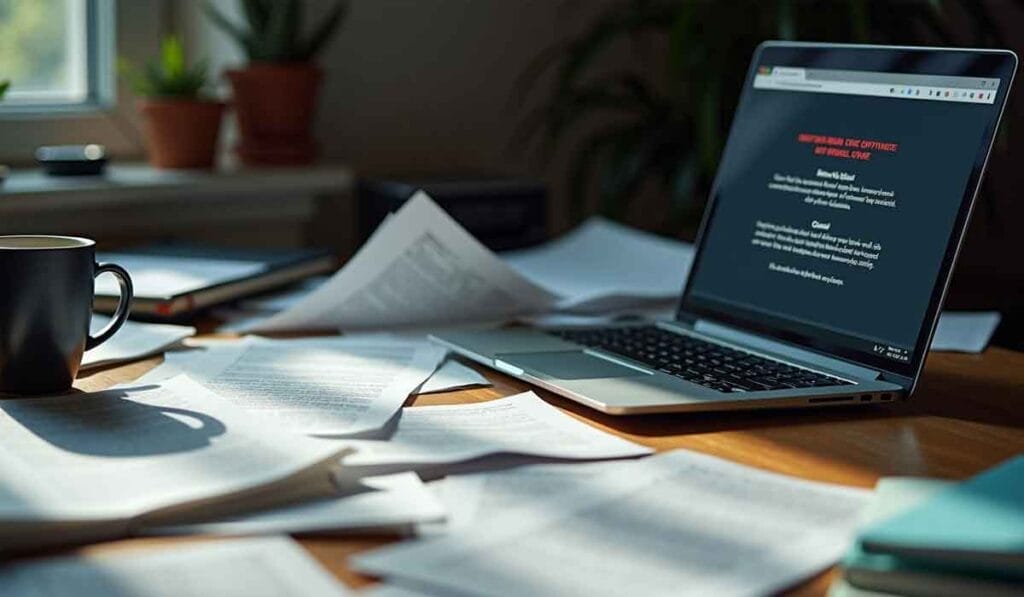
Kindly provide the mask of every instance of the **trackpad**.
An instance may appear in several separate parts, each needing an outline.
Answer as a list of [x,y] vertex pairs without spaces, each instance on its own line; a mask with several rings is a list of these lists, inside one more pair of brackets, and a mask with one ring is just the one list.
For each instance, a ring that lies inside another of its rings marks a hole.
[[552,352],[518,353],[495,355],[498,359],[521,368],[529,372],[551,378],[571,380],[577,379],[617,378],[648,375],[648,373],[588,354],[581,351],[558,351]]

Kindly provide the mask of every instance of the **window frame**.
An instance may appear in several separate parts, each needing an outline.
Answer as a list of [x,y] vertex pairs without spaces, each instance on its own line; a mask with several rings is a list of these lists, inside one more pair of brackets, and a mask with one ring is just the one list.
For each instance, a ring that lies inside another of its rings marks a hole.
[[80,102],[66,102],[0,103],[0,119],[46,119],[58,116],[69,116],[91,114],[112,109],[116,104],[116,52],[117,32],[116,28],[117,12],[114,0],[85,0],[86,46],[86,97]]

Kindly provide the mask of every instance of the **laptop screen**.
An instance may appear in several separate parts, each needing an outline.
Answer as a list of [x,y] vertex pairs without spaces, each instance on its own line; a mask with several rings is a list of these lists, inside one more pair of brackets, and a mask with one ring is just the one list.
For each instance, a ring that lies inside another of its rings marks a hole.
[[833,48],[767,45],[756,55],[724,152],[682,309],[907,376],[916,374],[966,221],[977,184],[1012,76],[1015,61],[1010,54],[955,51]]

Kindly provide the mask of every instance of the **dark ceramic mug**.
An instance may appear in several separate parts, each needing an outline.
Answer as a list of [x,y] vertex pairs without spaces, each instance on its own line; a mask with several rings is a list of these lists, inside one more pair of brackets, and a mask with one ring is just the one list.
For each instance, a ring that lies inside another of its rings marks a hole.
[[[127,319],[133,294],[131,278],[122,267],[111,264],[97,264],[95,260],[95,243],[90,239],[62,236],[21,235],[17,236],[0,236],[0,394],[40,394],[61,392],[69,389],[79,369],[84,351],[94,348],[110,338]],[[89,335],[94,289],[94,278],[105,271],[115,275],[119,281],[121,294],[117,309],[110,323],[95,336]]]

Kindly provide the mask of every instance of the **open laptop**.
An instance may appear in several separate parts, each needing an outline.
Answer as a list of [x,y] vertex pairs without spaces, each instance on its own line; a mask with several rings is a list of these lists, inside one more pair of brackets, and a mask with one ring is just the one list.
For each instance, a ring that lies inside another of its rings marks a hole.
[[1017,57],[1009,51],[765,42],[755,52],[706,209],[692,268],[674,320],[645,325],[544,331],[530,328],[444,332],[431,337],[456,353],[610,414],[867,404],[897,400],[911,395],[919,378],[1016,67]]

